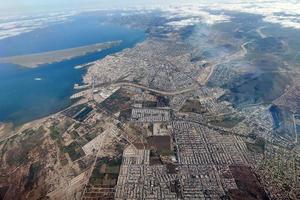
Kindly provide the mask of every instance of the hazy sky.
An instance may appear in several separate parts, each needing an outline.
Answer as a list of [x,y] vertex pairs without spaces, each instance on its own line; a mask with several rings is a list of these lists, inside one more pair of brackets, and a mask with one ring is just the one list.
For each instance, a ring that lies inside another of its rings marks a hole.
[[[92,8],[104,8],[121,7],[125,7],[145,5],[156,5],[169,4],[192,3],[208,3],[219,2],[223,3],[225,2],[246,1],[250,0],[0,0],[0,14],[11,14],[18,13],[31,12],[63,10],[79,9]],[[263,1],[261,0],[253,0],[256,1]],[[278,0],[276,1],[282,1]]]
[[120,8],[136,6],[171,4],[190,3],[195,3],[199,4],[206,3],[210,4],[218,2],[219,3],[234,3],[239,2],[247,3],[245,2],[255,3],[259,4],[265,2],[286,3],[290,3],[299,4],[300,0],[0,0],[0,15],[12,15],[20,13],[37,12],[45,11],[47,12],[52,11],[56,11],[88,9],[115,8]]
[[195,2],[204,2],[208,0],[148,0],[0,0],[0,13],[4,14],[10,14],[26,12],[35,12],[43,11],[64,10],[92,8],[100,8],[123,7],[145,5],[162,4],[162,2],[165,4],[170,4],[182,2],[186,3]]

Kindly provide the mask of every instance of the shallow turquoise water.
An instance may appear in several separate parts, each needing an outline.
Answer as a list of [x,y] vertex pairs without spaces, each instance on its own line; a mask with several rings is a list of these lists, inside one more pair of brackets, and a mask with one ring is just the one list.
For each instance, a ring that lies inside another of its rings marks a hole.
[[[71,104],[69,98],[74,92],[73,87],[75,83],[81,83],[83,75],[87,69],[74,69],[74,66],[93,61],[104,57],[107,55],[118,52],[125,48],[133,47],[135,44],[144,40],[146,36],[144,31],[114,24],[104,24],[101,17],[96,15],[89,16],[76,16],[71,21],[41,29],[35,31],[11,38],[0,40],[0,57],[33,53],[74,47],[115,40],[123,40],[122,44],[116,47],[106,50],[70,60],[43,66],[33,69],[24,68],[16,65],[4,64],[0,65],[0,121],[9,122],[20,124],[49,115],[65,108]],[[35,80],[35,78],[41,78],[41,80]]]

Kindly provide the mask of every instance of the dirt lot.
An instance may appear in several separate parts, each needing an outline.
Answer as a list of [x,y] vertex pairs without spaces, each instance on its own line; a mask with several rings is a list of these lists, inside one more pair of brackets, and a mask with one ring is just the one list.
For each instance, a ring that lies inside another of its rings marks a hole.
[[257,178],[250,168],[251,167],[243,166],[230,166],[230,170],[235,180],[238,187],[238,190],[229,190],[228,194],[230,198],[230,199],[237,200],[242,200],[240,199],[247,200],[269,200],[269,199],[263,188],[257,179]]
[[171,151],[171,140],[170,136],[149,136],[151,137],[147,137],[147,141],[150,147],[154,148],[157,151],[162,154],[167,153]]

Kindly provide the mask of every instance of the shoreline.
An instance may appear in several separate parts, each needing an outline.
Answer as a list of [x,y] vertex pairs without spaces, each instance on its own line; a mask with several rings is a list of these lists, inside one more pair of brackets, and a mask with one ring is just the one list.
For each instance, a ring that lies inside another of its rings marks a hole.
[[87,99],[79,99],[78,101],[74,102],[69,106],[59,111],[40,118],[29,121],[24,123],[18,124],[17,125],[12,122],[0,122],[0,143],[1,143],[9,139],[22,133],[24,130],[34,127],[35,125],[43,123],[44,121],[48,119],[56,116],[59,115],[66,110],[74,106],[88,102]]
[[[65,108],[61,110],[40,118],[34,119],[24,123],[17,124],[17,125],[12,122],[1,122],[0,120],[0,143],[20,134],[25,130],[29,128],[33,127],[37,124],[39,124],[52,117],[54,117],[58,115],[64,111],[74,106],[81,104],[86,103],[90,100],[84,97],[83,98],[79,98],[70,103],[70,105]],[[5,131],[1,132],[1,125],[10,125],[11,127],[10,129]],[[96,62],[94,61],[90,62],[88,62],[82,65],[85,68],[90,68],[92,63]],[[121,52],[128,49],[129,48],[126,48],[118,52],[111,54],[106,55],[105,57],[110,56],[112,56]],[[84,84],[84,80],[88,73],[87,71],[86,73],[82,75],[82,81]],[[130,49],[135,47],[137,45],[145,41],[145,40],[138,42],[132,47]],[[112,41],[115,42],[123,42],[120,40],[116,40],[118,41]],[[109,48],[111,48],[115,46],[115,45],[111,47]],[[100,59],[101,60],[105,58]]]

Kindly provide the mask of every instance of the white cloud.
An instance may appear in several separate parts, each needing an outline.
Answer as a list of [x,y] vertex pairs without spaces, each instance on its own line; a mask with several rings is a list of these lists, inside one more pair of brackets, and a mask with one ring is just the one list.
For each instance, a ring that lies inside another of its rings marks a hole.
[[232,3],[215,3],[208,6],[210,10],[223,10],[243,12],[261,15],[266,22],[274,23],[279,24],[285,27],[300,29],[300,1],[282,0],[265,0],[247,1],[243,1],[239,0]]
[[171,17],[176,17],[189,18],[178,21],[170,22],[169,25],[178,26],[191,25],[202,22],[202,23],[211,24],[222,22],[224,22],[230,20],[230,17],[222,14],[218,15],[212,14],[206,11],[202,8],[198,6],[185,5],[181,6],[170,6],[162,8],[163,11],[168,13]]
[[0,23],[0,40],[3,39],[19,35],[23,33],[29,32],[39,28],[42,28],[54,23],[62,22],[68,20],[70,16],[72,16],[77,13],[73,12],[68,12],[70,13],[53,13],[45,15],[27,16],[21,16],[2,19]]
[[[165,15],[170,21],[168,25],[178,28],[199,23],[213,24],[230,21],[230,17],[220,12],[224,11],[233,11],[257,14],[263,16],[263,20],[267,22],[279,24],[284,27],[300,29],[300,0],[235,0],[228,1],[220,0],[214,0],[214,2],[201,0],[203,1],[195,1],[189,4],[177,3],[178,4],[173,3],[157,5],[151,4],[143,5],[132,7],[125,7],[121,10],[139,13],[146,13],[158,9],[166,13]],[[37,29],[48,26],[49,24],[61,22],[68,20],[72,16],[80,12],[78,11],[71,11],[66,14],[61,12],[31,16],[3,17],[0,18],[0,39],[11,37]],[[96,7],[93,9],[86,9],[85,12],[96,10],[107,10],[105,9],[98,9]],[[211,11],[219,11],[219,15]],[[120,10],[120,8],[116,8],[113,10]],[[79,11],[83,12],[84,10]]]
[[189,19],[185,19],[177,21],[172,21],[168,23],[168,25],[178,27],[183,27],[191,25],[193,25],[200,22],[199,19],[195,18],[191,18]]
[[205,23],[210,24],[218,23],[230,20],[230,17],[223,14],[212,14],[212,11],[234,11],[255,14],[261,15],[264,21],[279,24],[284,27],[300,29],[300,0],[251,0],[253,1],[245,0],[239,0],[223,1],[219,1],[214,1],[215,3],[204,1],[198,1],[191,4],[164,5],[158,6],[152,6],[151,9],[158,8],[165,12],[169,13],[171,18],[178,17],[183,17],[190,18],[190,20],[186,19],[176,22],[172,22],[169,24],[176,26],[184,26],[184,24],[189,25],[192,23],[197,23],[201,22]]

